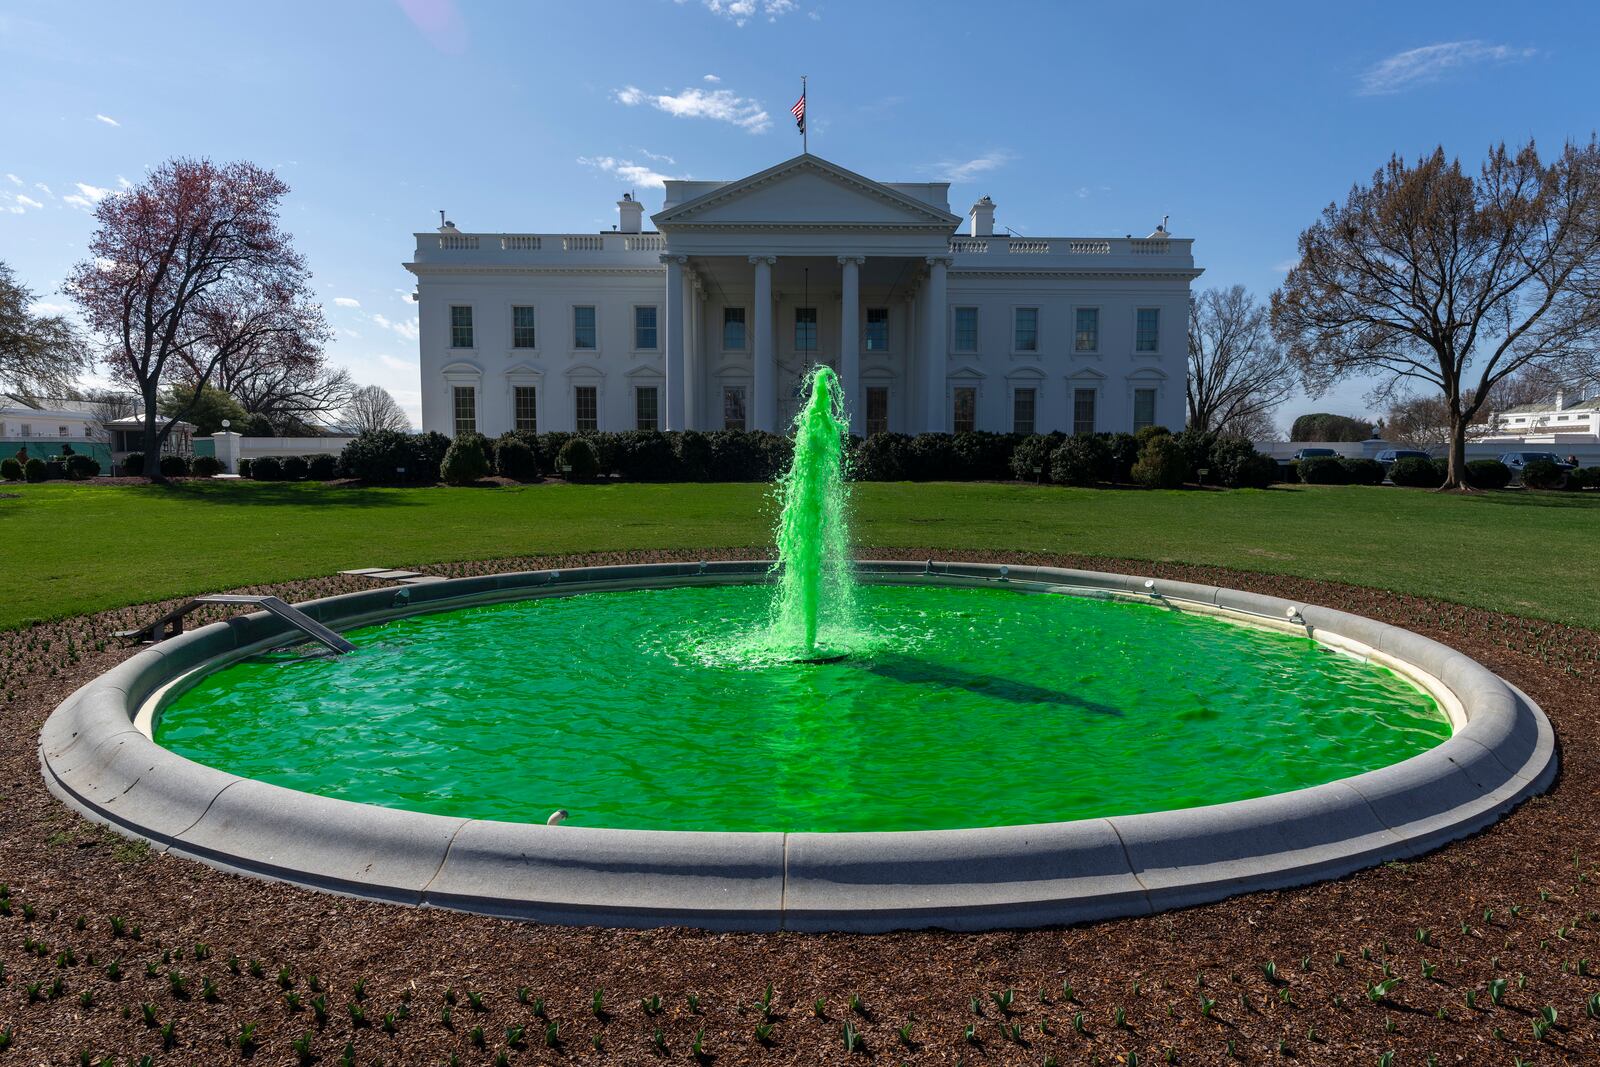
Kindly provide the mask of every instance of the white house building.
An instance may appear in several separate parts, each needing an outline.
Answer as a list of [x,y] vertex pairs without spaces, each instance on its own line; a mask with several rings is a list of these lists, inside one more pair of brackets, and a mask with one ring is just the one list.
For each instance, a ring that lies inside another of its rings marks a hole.
[[1565,443],[1580,443],[1593,444],[1600,440],[1600,394],[1589,400],[1575,402],[1562,390],[1558,390],[1551,402],[1519,406],[1493,412],[1478,440],[1499,441],[1558,446]]
[[1153,423],[1179,429],[1184,421],[1189,283],[1198,276],[1188,239],[1170,238],[1162,227],[1146,238],[996,236],[993,204],[986,196],[971,207],[966,233],[949,209],[948,183],[881,183],[806,153],[739,181],[668,181],[654,231],[643,229],[643,204],[625,195],[616,231],[582,234],[470,233],[447,222],[438,232],[418,233],[410,269],[418,278],[423,428],[451,434],[470,429],[493,435],[509,430],[784,429],[796,408],[798,386],[807,367],[827,362],[845,382],[853,431],[1128,431]]

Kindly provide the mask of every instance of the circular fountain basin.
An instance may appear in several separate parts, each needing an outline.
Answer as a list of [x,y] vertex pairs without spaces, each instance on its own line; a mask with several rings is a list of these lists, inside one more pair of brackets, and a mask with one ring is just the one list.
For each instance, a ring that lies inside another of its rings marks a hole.
[[[262,613],[211,625],[145,650],[77,692],[50,717],[40,740],[46,781],[79,811],[159,847],[234,870],[350,894],[551,921],[748,929],[981,928],[1078,921],[1146,912],[1329,877],[1423,851],[1482,827],[1553,779],[1556,763],[1549,722],[1523,695],[1465,656],[1413,633],[1348,614],[1225,589],[1091,572],[965,564],[862,563],[856,627],[824,636],[829,661],[796,665],[765,654],[751,621],[763,613],[765,562],[642,566],[501,575],[350,594],[301,606],[357,644],[346,658],[310,654],[278,618]],[[562,826],[543,825],[557,807],[572,813]]]

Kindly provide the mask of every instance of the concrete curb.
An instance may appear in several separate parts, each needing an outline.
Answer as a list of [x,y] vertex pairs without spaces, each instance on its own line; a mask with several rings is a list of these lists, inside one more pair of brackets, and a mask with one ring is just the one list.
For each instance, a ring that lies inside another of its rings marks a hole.
[[[942,831],[819,834],[644,831],[561,827],[440,817],[320,797],[227,774],[169,753],[134,725],[141,711],[156,714],[171,685],[192,672],[299,639],[281,620],[263,611],[203,627],[141,652],[72,694],[49,717],[40,734],[40,761],[48,788],[79,813],[131,837],[223,869],[348,895],[549,922],[625,926],[688,925],[721,930],[884,931],[903,928],[987,929],[1081,922],[1181,907],[1248,891],[1304,884],[1421,853],[1480,829],[1553,781],[1557,767],[1553,730],[1539,707],[1475,661],[1435,641],[1364,617],[1240,591],[1110,573],[966,563],[866,561],[858,565],[866,582],[980,586],[1144,599],[1311,636],[1401,670],[1441,698],[1457,727],[1449,741],[1401,763],[1317,787],[1201,808],[1050,824]],[[503,574],[365,591],[296,605],[313,618],[339,631],[411,614],[531,597],[616,589],[763,580],[767,561],[622,566]]]

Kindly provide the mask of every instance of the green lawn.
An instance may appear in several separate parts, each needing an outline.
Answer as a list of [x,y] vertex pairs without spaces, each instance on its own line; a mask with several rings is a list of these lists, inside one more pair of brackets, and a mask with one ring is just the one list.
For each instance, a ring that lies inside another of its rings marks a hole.
[[[7,486],[0,499],[0,533],[6,556],[0,576],[0,628],[182,594],[326,574],[346,568],[594,550],[744,546],[769,543],[770,501],[766,486],[753,484],[569,486],[561,484],[495,489],[340,489],[309,483],[207,482],[164,487],[52,484]],[[1600,628],[1600,494],[1504,493],[1459,497],[1385,487],[1309,487],[1227,492],[1095,491],[1019,485],[868,483],[856,487],[856,536],[861,544],[1054,551],[1212,564],[1362,584]]]

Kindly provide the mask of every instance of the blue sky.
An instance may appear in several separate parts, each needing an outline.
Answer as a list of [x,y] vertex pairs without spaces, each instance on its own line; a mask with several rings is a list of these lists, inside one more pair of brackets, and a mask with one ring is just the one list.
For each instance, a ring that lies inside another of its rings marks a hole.
[[[337,3],[63,3],[4,0],[0,4],[0,252],[46,305],[67,305],[57,287],[89,238],[92,202],[174,154],[246,159],[275,168],[293,188],[284,211],[339,335],[329,354],[362,381],[386,385],[417,418],[416,333],[406,260],[414,231],[432,228],[442,207],[467,231],[559,231],[610,228],[619,192],[632,187],[656,211],[661,177],[736,178],[799,152],[789,113],[802,73],[811,76],[812,151],[880,180],[950,180],[957,213],[986,193],[999,203],[998,222],[1034,236],[1145,233],[1167,213],[1176,234],[1194,237],[1203,286],[1242,283],[1264,298],[1282,278],[1301,228],[1396,151],[1412,157],[1440,143],[1474,165],[1491,142],[1536,139],[1545,149],[1592,133],[1600,84],[1591,46],[1600,38],[1600,4],[1505,3],[1167,4],[890,3],[865,0],[637,0],[616,3],[351,0]],[[1307,409],[1365,412],[1360,382],[1314,403],[1299,397],[1279,413],[1282,422]]]

